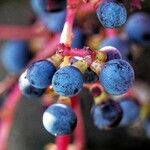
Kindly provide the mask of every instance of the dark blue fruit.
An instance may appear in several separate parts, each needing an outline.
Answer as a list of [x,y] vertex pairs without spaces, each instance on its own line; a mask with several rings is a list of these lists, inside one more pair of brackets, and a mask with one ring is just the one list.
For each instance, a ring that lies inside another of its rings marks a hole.
[[46,60],[39,60],[39,61],[32,63],[28,69],[27,70],[27,78],[32,86],[36,88],[40,88],[41,89],[46,88],[51,84],[52,78],[55,72],[56,72],[56,68],[55,67],[50,61]]
[[43,116],[43,124],[46,130],[53,135],[57,136],[62,135],[64,135],[71,134],[75,128],[77,123],[77,119],[76,115],[71,108],[72,107],[62,104],[55,104],[51,105],[44,113]]
[[94,106],[92,108],[92,115],[94,123],[95,126],[100,129],[106,129],[111,128],[117,126],[120,122],[122,118],[122,110],[119,104],[119,103],[116,102],[112,100],[109,100],[105,102]]
[[39,97],[43,95],[45,91],[45,89],[39,89],[32,86],[28,80],[26,76],[27,75],[27,71],[26,71],[23,73],[22,74],[19,79],[19,87],[23,95],[25,95],[25,96],[30,98],[31,97]]
[[6,70],[10,73],[17,74],[21,72],[27,64],[31,57],[27,43],[28,42],[22,41],[10,41],[8,42],[7,42],[3,45],[1,55],[1,59],[2,63]]

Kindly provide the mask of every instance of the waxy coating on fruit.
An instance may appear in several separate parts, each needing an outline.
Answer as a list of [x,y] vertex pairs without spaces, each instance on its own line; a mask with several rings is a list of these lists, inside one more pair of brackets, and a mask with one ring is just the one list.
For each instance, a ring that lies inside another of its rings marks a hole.
[[99,80],[101,84],[108,93],[112,95],[120,95],[126,93],[131,86],[132,86],[134,79],[134,71],[130,64],[127,62],[123,60],[119,59],[116,59],[109,61],[105,63],[99,75]]
[[56,68],[55,67],[50,61],[46,60],[41,60],[37,61],[31,64],[27,70],[27,78],[32,86],[38,88],[42,89],[45,88],[46,88],[51,85],[52,78],[55,72],[56,72]]
[[49,106],[45,112],[44,111],[43,118],[43,124],[46,130],[53,135],[57,136],[60,135],[64,135],[71,134],[75,128],[77,123],[77,119],[76,115],[72,109],[70,108],[72,107],[62,104],[54,104],[50,106]]
[[54,75],[52,81],[52,85],[54,89],[55,92],[62,96],[72,96],[76,95],[82,90],[83,84],[83,76],[80,71],[75,67],[71,66],[68,66],[61,68],[58,70],[57,71]]

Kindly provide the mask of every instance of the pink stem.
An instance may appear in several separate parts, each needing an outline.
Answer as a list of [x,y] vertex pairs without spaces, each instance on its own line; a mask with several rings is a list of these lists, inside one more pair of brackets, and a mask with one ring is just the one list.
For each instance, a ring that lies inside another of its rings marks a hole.
[[[0,150],[6,150],[6,147],[9,134],[10,130],[13,120],[13,118],[15,111],[16,106],[19,101],[21,97],[21,92],[20,92],[17,84],[16,84],[6,99],[2,107],[2,111],[4,115],[4,116],[1,116],[0,125]],[[41,51],[40,51],[33,60],[42,59],[52,55],[56,50],[55,48],[59,40],[60,35],[56,35],[51,41],[51,44],[48,44],[42,53]],[[5,116],[5,112],[6,113],[7,113],[9,117],[9,118]]]
[[86,51],[83,49],[71,49],[70,51],[64,50],[64,53],[62,53],[66,56],[75,56],[84,57],[90,55],[91,55],[91,53],[87,51]]
[[70,46],[72,41],[72,37],[73,35],[72,30],[75,17],[75,14],[77,9],[76,8],[72,8],[71,5],[68,5],[67,12],[66,20],[64,26],[60,39],[60,43],[64,43],[65,45]]
[[56,50],[56,47],[59,42],[60,36],[60,34],[58,34],[54,35],[54,36],[51,40],[51,41],[46,44],[43,48],[43,52],[42,49],[36,56],[33,60],[33,61],[41,59],[46,59],[46,58],[51,56],[51,55],[55,54]]
[[116,29],[112,29],[106,28],[105,31],[106,36],[109,37],[113,37],[117,35],[118,34],[118,30]]
[[11,88],[14,83],[16,82],[17,78],[18,77],[14,76],[9,75],[7,76],[6,76],[4,80],[0,82],[0,96],[2,94]]
[[[16,107],[16,106],[18,103],[21,97],[21,92],[19,90],[18,85],[15,85],[15,86],[7,97],[2,107],[2,112],[4,112],[4,116],[1,116],[0,132],[0,150],[6,150],[6,147],[10,129],[12,124],[15,111]],[[8,116],[5,116],[5,112],[8,113]]]
[[36,26],[27,26],[11,25],[0,25],[0,40],[26,40],[31,39],[37,37],[43,36],[48,34],[47,32],[43,30],[44,31],[40,31],[36,30]]
[[57,150],[67,150],[67,148],[70,142],[70,138],[71,139],[70,135],[66,135],[64,136],[58,136],[56,137],[56,141],[55,142],[57,146]]
[[138,9],[141,9],[142,8],[141,4],[141,0],[130,0],[130,3],[131,7]]

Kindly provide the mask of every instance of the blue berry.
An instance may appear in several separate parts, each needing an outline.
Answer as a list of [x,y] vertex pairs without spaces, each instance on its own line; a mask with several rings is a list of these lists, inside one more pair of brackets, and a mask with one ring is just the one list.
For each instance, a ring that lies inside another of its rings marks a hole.
[[150,138],[150,117],[148,117],[145,122],[144,125],[144,127],[147,137]]
[[39,89],[32,86],[28,80],[26,76],[27,75],[27,71],[26,71],[23,73],[22,74],[19,79],[19,87],[23,95],[24,95],[30,98],[31,97],[39,97],[43,95],[45,91],[45,89]]
[[103,66],[101,71],[99,75],[99,80],[101,84],[108,93],[112,95],[120,95],[125,93],[130,88],[133,83],[134,79],[134,73],[133,69],[128,62],[125,61],[120,59],[115,59],[110,61],[109,61]]
[[122,98],[119,102],[120,105],[123,111],[123,117],[120,123],[121,126],[125,126],[129,125],[133,123],[137,120],[139,116],[140,110],[139,104],[134,99],[130,98],[126,97],[128,98]]
[[42,16],[41,19],[43,23],[47,28],[48,29],[53,32],[61,32],[64,26],[66,14],[66,13],[65,9],[64,11],[56,12],[54,12],[50,14]]
[[127,13],[125,8],[123,4],[110,1],[106,1],[102,3],[97,10],[97,15],[100,21],[104,27],[111,28],[117,28],[122,26],[126,21],[127,17]]
[[97,81],[98,79],[98,75],[93,71],[89,68],[87,68],[87,69],[84,73],[83,75],[84,83],[93,83]]
[[71,134],[75,128],[77,123],[77,119],[76,115],[73,111],[70,106],[67,106],[63,104],[55,104],[51,105],[44,113],[43,116],[43,124],[46,130],[53,135],[57,136],[60,135],[64,135]]
[[41,20],[44,25],[51,31],[54,32],[58,32],[62,31],[65,21],[66,13],[66,11],[64,10],[57,12],[50,12],[46,11],[44,6],[43,5],[44,2],[41,0],[31,0],[31,5],[34,11]]
[[73,31],[74,36],[73,37],[71,47],[74,48],[83,48],[85,41],[85,36],[83,32],[78,28],[74,28]]
[[24,41],[8,41],[10,42],[6,42],[2,48],[1,56],[1,60],[3,65],[8,72],[10,73],[17,74],[21,72],[27,64],[31,57],[31,55],[29,51],[27,43]]
[[55,72],[56,72],[56,68],[55,67],[50,61],[46,60],[39,60],[39,61],[32,63],[30,67],[27,70],[27,78],[32,86],[36,88],[40,88],[41,89],[46,88],[51,84],[52,78]]
[[134,14],[129,17],[125,25],[124,30],[127,33],[129,40],[145,45],[149,44],[150,42],[150,26],[149,28],[150,22],[150,16],[147,14],[142,12],[138,12]]
[[127,42],[127,41],[124,40],[117,36],[113,37],[110,37],[106,38],[101,42],[99,47],[100,49],[106,46],[111,46],[116,48],[120,51],[122,58],[126,60],[127,61],[129,61],[129,58],[128,58],[130,54],[130,50],[129,45]]
[[58,95],[67,96],[73,96],[79,93],[81,90],[83,86],[83,77],[80,71],[76,68],[72,66],[66,66],[68,67],[64,67],[58,70],[57,71],[54,75],[52,81],[52,85],[56,93],[60,94]]
[[97,105],[96,104],[93,108],[92,106],[92,115],[94,123],[95,126],[100,129],[106,129],[111,128],[117,126],[120,122],[122,118],[122,110],[119,104],[116,102],[112,100],[109,100],[101,104]]
[[43,12],[47,13],[50,12],[48,13],[53,12],[57,12],[62,10],[66,8],[66,0],[31,0],[31,5],[35,12],[39,13]]
[[45,11],[50,12],[57,12],[62,10],[66,8],[66,0],[54,0],[56,1],[52,0],[39,0],[42,2],[42,6]]
[[102,51],[106,52],[107,56],[107,60],[105,61],[109,61],[115,59],[121,59],[122,58],[121,54],[118,49],[114,48],[116,47],[108,46],[106,46],[100,49],[100,51]]

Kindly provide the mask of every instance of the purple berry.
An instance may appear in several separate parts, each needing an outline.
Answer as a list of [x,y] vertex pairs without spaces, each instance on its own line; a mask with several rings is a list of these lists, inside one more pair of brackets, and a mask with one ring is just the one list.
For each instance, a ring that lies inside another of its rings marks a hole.
[[105,61],[109,61],[115,59],[121,59],[122,58],[121,54],[118,49],[114,48],[116,47],[108,46],[106,46],[100,49],[100,51],[102,51],[106,52],[107,56],[107,60]]

